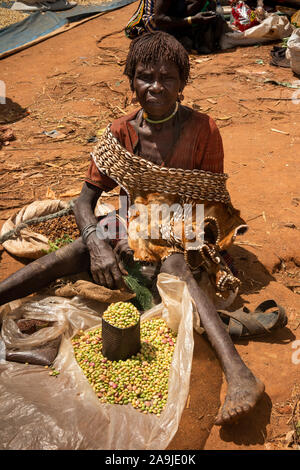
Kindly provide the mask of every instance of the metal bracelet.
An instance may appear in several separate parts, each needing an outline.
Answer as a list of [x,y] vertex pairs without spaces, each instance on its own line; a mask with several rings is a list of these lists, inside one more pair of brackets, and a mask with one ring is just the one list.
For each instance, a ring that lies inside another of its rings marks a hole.
[[85,243],[86,243],[89,236],[91,234],[96,231],[96,224],[94,223],[92,224],[90,224],[83,228],[82,232],[81,230],[81,235],[84,242]]

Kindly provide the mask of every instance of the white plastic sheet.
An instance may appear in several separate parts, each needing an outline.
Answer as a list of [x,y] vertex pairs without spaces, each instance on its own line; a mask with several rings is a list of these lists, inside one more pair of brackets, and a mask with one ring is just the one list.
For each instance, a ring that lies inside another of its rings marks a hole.
[[63,316],[66,323],[60,350],[53,366],[61,373],[56,377],[49,376],[49,370],[44,367],[5,362],[0,363],[0,449],[41,449],[45,450],[64,449],[146,450],[165,449],[177,430],[188,395],[194,343],[193,338],[193,306],[185,283],[170,275],[160,274],[158,278],[158,288],[163,302],[146,313],[142,316],[142,321],[161,315],[171,328],[178,332],[177,342],[170,371],[168,400],[166,407],[160,417],[143,414],[128,405],[117,405],[101,404],[76,361],[70,339],[78,330],[93,328],[100,324],[99,314],[103,313],[105,305],[88,303],[78,297],[71,300],[52,297],[35,302],[34,317],[52,314],[52,319],[62,320]]

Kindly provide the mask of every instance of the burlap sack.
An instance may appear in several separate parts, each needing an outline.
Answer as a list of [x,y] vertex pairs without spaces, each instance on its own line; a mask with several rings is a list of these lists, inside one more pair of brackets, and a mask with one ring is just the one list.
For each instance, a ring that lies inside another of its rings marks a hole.
[[[34,226],[22,229],[17,235],[3,243],[3,247],[11,254],[20,258],[36,259],[44,255],[45,251],[49,250],[48,238],[40,234],[34,232]],[[0,234],[1,237],[6,233],[14,229],[21,223],[23,223],[31,219],[55,213],[68,207],[68,202],[57,200],[44,200],[40,201],[36,201],[20,210],[7,220],[3,225]]]
[[105,287],[86,280],[79,280],[74,283],[70,282],[63,286],[58,288],[54,291],[57,296],[70,298],[75,296],[79,296],[88,299],[106,303],[113,303],[121,301],[127,301],[135,297],[134,293],[123,290],[111,290]]
[[[47,250],[49,250],[48,238],[40,234],[34,232],[34,224],[21,230],[18,235],[11,238],[3,243],[3,247],[11,254],[21,258],[36,259],[44,255]],[[50,199],[48,200],[36,201],[23,208],[12,216],[4,223],[0,232],[0,237],[9,232],[15,229],[18,225],[31,219],[55,213],[67,208],[70,203],[57,199]],[[95,210],[96,217],[106,215],[111,211],[118,207],[118,195],[114,189],[109,193],[103,192],[97,203]]]

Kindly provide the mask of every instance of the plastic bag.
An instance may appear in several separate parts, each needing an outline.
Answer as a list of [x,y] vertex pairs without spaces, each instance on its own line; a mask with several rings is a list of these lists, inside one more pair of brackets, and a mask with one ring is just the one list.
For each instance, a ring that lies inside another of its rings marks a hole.
[[259,22],[257,19],[255,11],[251,10],[248,5],[241,1],[235,2],[235,0],[232,4],[232,15],[234,19],[232,24],[238,28],[242,32],[258,24]]
[[57,377],[49,377],[49,370],[39,366],[18,364],[6,362],[0,363],[0,407],[1,411],[0,430],[0,449],[33,449],[54,450],[97,449],[114,450],[165,449],[176,433],[188,394],[194,342],[193,337],[193,307],[186,285],[176,277],[161,273],[158,278],[158,288],[163,302],[142,315],[142,321],[161,315],[171,328],[178,331],[178,335],[169,377],[169,393],[166,407],[161,416],[145,415],[129,405],[117,405],[101,404],[74,357],[72,345],[70,339],[80,329],[88,329],[99,325],[99,314],[103,313],[107,305],[87,303],[78,297],[71,300],[55,298],[42,299],[38,301],[44,316],[54,314],[55,318],[64,318],[67,323],[67,327],[64,332],[59,353],[54,363],[55,368],[61,372]]
[[[69,328],[69,324],[73,317],[77,314],[79,309],[77,303],[73,305],[72,301],[67,301],[63,298],[48,296],[49,297],[35,296],[34,300],[16,301],[6,305],[1,311],[2,323],[1,333],[2,341],[2,349],[4,357],[8,361],[42,365],[51,365],[55,359],[57,355],[63,333]],[[33,328],[32,334],[24,333],[19,323],[35,323],[36,321],[41,322],[43,326],[37,329]]]
[[246,46],[261,43],[267,43],[278,39],[282,39],[291,35],[294,29],[286,16],[279,16],[276,14],[271,14],[258,25],[248,29],[243,32],[239,31],[230,32],[223,35],[220,41],[220,46],[222,50],[238,46]]
[[300,29],[295,29],[292,34],[287,43],[287,48],[286,57],[291,60],[290,61],[290,66],[292,70],[295,74],[300,75]]
[[[59,337],[68,328],[68,323],[64,313],[64,309],[69,307],[69,304],[66,308],[64,300],[57,297],[52,297],[44,298],[37,296],[35,301],[29,301],[24,303],[19,307],[10,312],[8,311],[3,315],[1,334],[3,340],[8,348],[24,348],[28,349],[40,346]],[[21,318],[26,319],[36,319],[51,322],[51,326],[43,328],[30,335],[21,332],[17,325],[16,320]]]

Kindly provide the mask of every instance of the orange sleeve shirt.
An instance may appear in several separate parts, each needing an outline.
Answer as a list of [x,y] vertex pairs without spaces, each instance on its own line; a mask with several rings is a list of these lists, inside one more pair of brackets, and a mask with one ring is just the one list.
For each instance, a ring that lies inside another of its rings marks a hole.
[[[213,119],[207,115],[193,110],[191,117],[185,121],[180,135],[175,145],[171,156],[168,160],[168,167],[187,169],[191,170],[195,169],[219,173],[224,173],[224,155],[222,139],[219,131]],[[138,142],[138,136],[130,121],[136,117],[137,110],[129,115],[118,119],[113,122],[111,126],[111,131],[123,147],[132,154]],[[109,177],[101,173],[97,168],[92,159],[85,180],[85,181],[105,191],[109,191],[117,186],[116,182]]]

